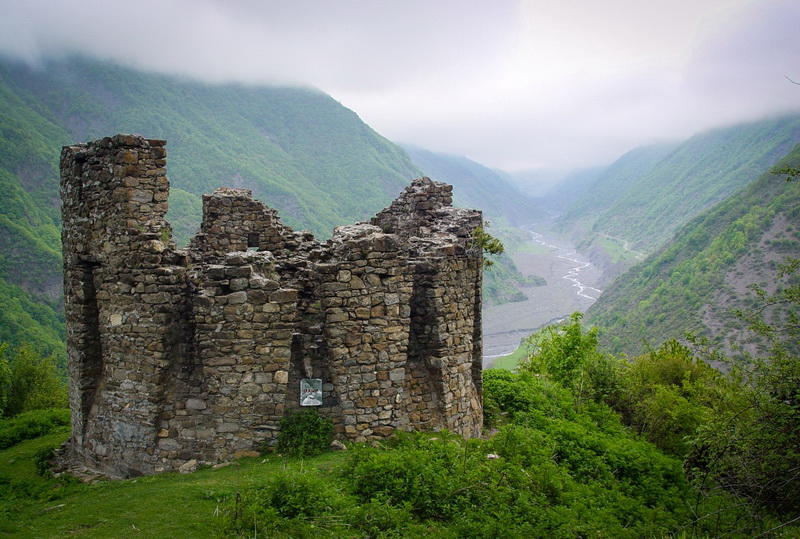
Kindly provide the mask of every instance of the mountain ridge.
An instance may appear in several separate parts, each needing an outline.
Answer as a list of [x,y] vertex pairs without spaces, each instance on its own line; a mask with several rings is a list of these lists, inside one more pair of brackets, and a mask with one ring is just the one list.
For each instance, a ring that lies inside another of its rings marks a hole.
[[[800,183],[785,181],[768,169],[729,198],[697,216],[677,231],[673,240],[619,277],[587,312],[587,322],[601,327],[604,343],[613,351],[635,354],[647,347],[640,338],[647,334],[654,344],[670,338],[682,338],[688,331],[703,335],[730,354],[756,351],[759,344],[757,337],[743,329],[743,322],[734,316],[733,310],[749,308],[753,297],[748,285],[757,284],[774,293],[776,267],[784,258],[800,254]],[[800,143],[775,165],[779,167],[800,165]]]

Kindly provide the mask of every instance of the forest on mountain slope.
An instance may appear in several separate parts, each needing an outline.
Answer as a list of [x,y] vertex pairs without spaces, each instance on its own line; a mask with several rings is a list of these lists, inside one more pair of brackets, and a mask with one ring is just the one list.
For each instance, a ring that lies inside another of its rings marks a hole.
[[643,147],[629,152],[603,170],[590,186],[574,193],[574,199],[564,210],[555,227],[574,239],[580,249],[590,254],[595,262],[614,276],[637,262],[639,254],[649,254],[669,241],[677,229],[708,208],[722,201],[748,183],[790,151],[800,138],[800,114],[789,114],[703,132],[681,142]]
[[[402,149],[374,132],[353,113],[328,96],[313,89],[234,85],[210,85],[185,79],[141,72],[96,60],[71,58],[47,61],[36,67],[0,59],[0,187],[5,195],[0,203],[0,298],[5,308],[0,311],[0,341],[18,345],[29,342],[43,352],[65,357],[61,286],[58,162],[61,146],[122,132],[133,132],[168,141],[168,174],[171,184],[169,219],[178,245],[185,244],[200,224],[201,195],[223,185],[253,189],[254,196],[277,209],[284,222],[298,229],[308,229],[324,240],[336,226],[366,219],[390,203],[411,179],[423,174]],[[476,177],[455,186],[461,204],[484,208],[493,216],[513,205],[520,207],[522,197],[499,208],[500,197],[489,200],[479,182],[497,179]],[[514,276],[513,262],[500,260],[497,274]],[[504,301],[500,285],[489,289],[488,301]]]
[[[799,256],[800,247],[800,182],[786,182],[783,177],[767,170],[751,183],[729,198],[698,216],[678,230],[671,242],[617,279],[588,311],[588,322],[601,327],[603,343],[614,352],[640,353],[649,345],[671,338],[683,338],[688,331],[709,338],[714,345],[721,346],[730,354],[753,352],[760,339],[742,327],[742,321],[736,318],[735,311],[749,307],[752,299],[748,285],[756,284],[773,294],[776,289],[776,267],[788,257]],[[777,169],[800,166],[800,144],[775,165]]]

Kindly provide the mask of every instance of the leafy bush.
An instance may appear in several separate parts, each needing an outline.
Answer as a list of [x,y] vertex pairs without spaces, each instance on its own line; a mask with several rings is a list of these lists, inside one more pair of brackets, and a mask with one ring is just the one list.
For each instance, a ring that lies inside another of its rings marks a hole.
[[56,449],[58,448],[60,444],[55,444],[43,447],[37,450],[33,457],[35,467],[38,475],[45,477],[49,477],[51,475],[50,464],[55,454]]
[[277,449],[286,454],[296,456],[309,456],[321,453],[329,449],[333,436],[333,424],[331,420],[320,415],[316,409],[307,409],[286,415],[280,422],[280,432],[277,443]]
[[[800,330],[800,259],[790,258],[779,266],[777,289],[772,295],[759,287],[753,287],[757,299],[752,310],[738,313],[752,330],[764,337],[769,346],[765,356],[752,359],[749,365],[734,365],[731,378],[732,390],[722,393],[719,405],[713,407],[708,420],[700,427],[686,463],[704,488],[709,484],[721,486],[749,504],[756,520],[772,513],[785,520],[795,521],[800,507],[800,373],[800,359],[797,354]],[[765,312],[767,307],[774,309],[772,313]]]
[[544,375],[564,386],[589,396],[611,398],[619,391],[617,361],[600,353],[597,349],[597,327],[585,332],[581,324],[583,314],[576,312],[569,316],[569,323],[548,326],[524,340],[529,357],[520,364],[520,371],[535,374]]
[[67,393],[66,384],[59,374],[54,356],[46,357],[41,356],[29,345],[23,345],[19,347],[13,357],[9,360],[5,357],[8,347],[0,344],[0,411],[0,415],[10,417],[26,411],[67,406]]
[[346,470],[346,476],[350,482],[353,493],[364,503],[378,497],[390,504],[408,507],[412,513],[421,518],[449,518],[460,509],[458,501],[460,488],[467,472],[464,452],[457,442],[449,440],[428,441],[422,438],[406,437],[407,442],[391,451],[382,451],[366,448],[357,449]]
[[691,349],[671,339],[656,350],[635,358],[623,366],[622,379],[622,389],[612,405],[621,413],[625,423],[632,426],[664,451],[681,456],[687,452],[690,439],[701,425],[707,421],[712,406],[718,401],[728,384],[720,373],[695,356]]
[[243,534],[248,536],[262,534],[266,537],[313,537],[322,529],[337,528],[341,522],[341,514],[353,511],[353,502],[346,494],[337,489],[332,482],[311,471],[303,472],[292,471],[276,474],[262,484],[253,486],[228,497],[226,504],[226,513],[223,525],[224,535]]
[[13,418],[0,421],[0,449],[8,448],[22,441],[39,437],[54,431],[59,428],[68,426],[70,422],[70,413],[68,409],[47,409],[45,410],[36,410],[20,414]]
[[491,369],[483,372],[484,402],[485,423],[489,426],[495,426],[516,418],[520,415],[538,414],[553,417],[574,417],[572,397],[564,388],[548,379],[527,373],[515,374],[505,370]]

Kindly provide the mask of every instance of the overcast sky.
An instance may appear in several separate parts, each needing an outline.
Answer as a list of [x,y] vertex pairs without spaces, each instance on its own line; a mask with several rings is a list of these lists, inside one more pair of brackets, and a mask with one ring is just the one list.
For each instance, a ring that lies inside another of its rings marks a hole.
[[605,163],[637,145],[691,135],[698,130],[800,108],[800,88],[784,77],[800,81],[800,0],[423,0],[332,0],[328,1],[208,0],[82,0],[78,1],[0,0],[0,51],[33,62],[47,56],[78,52],[117,60],[127,65],[208,80],[311,85],[323,90],[353,110],[381,134],[396,141],[467,156],[488,165],[509,170],[537,168],[569,168]]

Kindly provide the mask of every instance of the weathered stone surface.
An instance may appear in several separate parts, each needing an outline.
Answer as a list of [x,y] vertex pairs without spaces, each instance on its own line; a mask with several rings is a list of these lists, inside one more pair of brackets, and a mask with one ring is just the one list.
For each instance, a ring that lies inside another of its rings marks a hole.
[[346,445],[339,440],[333,440],[331,444],[330,443],[330,448],[335,451],[340,451],[347,450],[347,449]]
[[196,459],[192,459],[187,461],[183,464],[179,466],[178,471],[182,474],[186,474],[191,473],[197,470],[198,465],[198,461]]
[[259,457],[260,453],[258,451],[250,450],[237,450],[239,451],[234,452],[234,458],[236,459],[248,457]]
[[62,149],[61,159],[64,272],[72,427],[68,456],[73,462],[116,476],[172,470],[186,471],[256,453],[258,448],[276,441],[282,417],[301,406],[300,379],[323,379],[321,413],[333,419],[338,437],[361,441],[389,436],[398,430],[446,428],[468,437],[481,434],[481,301],[482,257],[471,241],[471,232],[482,223],[479,211],[451,208],[452,187],[423,178],[414,180],[392,204],[367,223],[339,227],[325,244],[281,224],[276,212],[254,199],[248,189],[221,188],[203,198],[203,223],[187,250],[177,250],[165,217],[170,186],[165,174],[166,142],[132,135],[120,135]]

